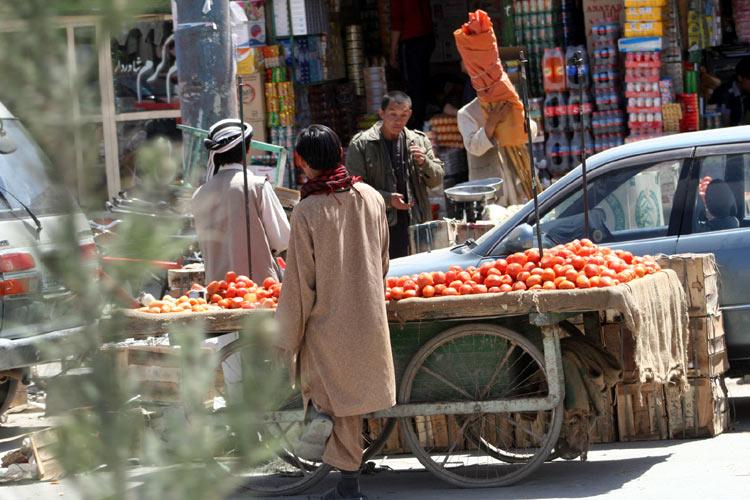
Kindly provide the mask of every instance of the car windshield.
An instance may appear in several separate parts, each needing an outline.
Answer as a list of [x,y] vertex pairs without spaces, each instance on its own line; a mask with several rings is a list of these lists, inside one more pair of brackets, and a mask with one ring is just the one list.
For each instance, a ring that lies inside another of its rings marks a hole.
[[14,197],[19,200],[38,216],[66,213],[70,210],[72,200],[68,193],[61,187],[54,185],[48,176],[46,170],[49,162],[45,155],[18,121],[14,119],[3,119],[3,128],[7,137],[15,143],[16,150],[9,154],[0,154],[0,218],[6,218],[13,217],[12,212],[24,209]]

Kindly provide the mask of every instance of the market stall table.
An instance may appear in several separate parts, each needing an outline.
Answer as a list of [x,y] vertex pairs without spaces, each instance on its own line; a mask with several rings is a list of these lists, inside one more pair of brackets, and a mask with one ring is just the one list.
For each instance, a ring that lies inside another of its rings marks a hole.
[[[561,433],[565,389],[560,340],[571,327],[565,320],[577,315],[596,316],[596,322],[587,322],[587,331],[597,327],[599,314],[611,310],[622,315],[625,326],[635,334],[635,361],[641,381],[662,382],[684,379],[686,369],[687,311],[685,296],[675,272],[663,271],[615,287],[581,290],[524,292],[423,299],[409,299],[387,304],[398,389],[398,404],[393,408],[367,416],[365,434],[365,461],[378,453],[398,422],[409,448],[426,468],[445,481],[463,487],[492,487],[512,484],[529,475],[551,455]],[[263,414],[268,433],[286,445],[274,460],[243,474],[246,489],[258,494],[297,494],[320,482],[330,471],[329,465],[305,461],[295,455],[290,444],[305,418],[298,395],[280,410]],[[151,335],[198,320],[203,321],[208,335],[240,330],[244,319],[255,312],[236,311],[176,315],[173,319],[129,311],[124,313],[125,327],[139,335]],[[429,433],[444,435],[442,440],[425,438],[431,416],[446,416],[444,429],[429,429]],[[248,347],[248,339],[240,339],[222,349],[222,360]]]

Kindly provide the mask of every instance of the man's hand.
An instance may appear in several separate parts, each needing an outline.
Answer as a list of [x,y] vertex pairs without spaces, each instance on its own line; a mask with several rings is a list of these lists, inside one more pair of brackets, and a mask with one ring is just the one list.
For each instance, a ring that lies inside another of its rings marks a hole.
[[403,195],[399,193],[392,193],[390,198],[390,202],[392,207],[398,210],[409,210],[413,206],[413,202],[407,204],[404,199]]
[[411,144],[409,148],[411,154],[416,164],[420,166],[424,165],[426,158],[426,149],[419,146],[415,144]]
[[509,101],[504,101],[492,104],[489,110],[485,124],[485,132],[489,140],[492,140],[494,136],[494,130],[499,124],[505,122],[510,117],[511,105]]

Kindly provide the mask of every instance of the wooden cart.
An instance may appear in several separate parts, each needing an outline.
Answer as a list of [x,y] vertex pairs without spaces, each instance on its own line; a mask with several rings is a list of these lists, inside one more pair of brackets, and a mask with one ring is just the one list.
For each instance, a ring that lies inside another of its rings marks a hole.
[[[388,309],[399,401],[395,407],[369,415],[364,421],[365,461],[378,453],[398,422],[404,440],[423,466],[445,481],[459,487],[480,488],[510,485],[529,475],[550,457],[559,436],[563,419],[564,384],[560,340],[566,330],[576,329],[565,320],[583,314],[589,330],[598,328],[600,311],[613,309],[624,314],[626,323],[644,289],[666,283],[679,297],[659,297],[659,293],[646,293],[651,301],[685,301],[675,275],[662,272],[640,279],[636,290],[629,284],[607,289],[499,294],[431,299],[412,299],[389,304]],[[296,397],[278,411],[264,414],[262,418],[269,435],[279,439],[284,448],[277,457],[244,474],[246,489],[260,495],[293,495],[308,489],[326,477],[330,470],[328,465],[308,461],[296,456],[293,450],[294,435],[299,433],[304,418],[300,398]],[[240,339],[222,348],[221,357],[223,361],[247,348],[251,339]],[[230,331],[239,326],[235,318],[214,322],[212,331]],[[432,424],[432,416],[440,416],[443,428],[430,430],[431,434],[439,434],[442,439],[425,439],[426,427]]]

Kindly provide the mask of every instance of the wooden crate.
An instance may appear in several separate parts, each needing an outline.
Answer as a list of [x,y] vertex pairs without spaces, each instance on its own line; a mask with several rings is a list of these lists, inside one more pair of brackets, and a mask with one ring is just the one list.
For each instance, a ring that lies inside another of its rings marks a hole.
[[620,363],[623,369],[623,381],[627,383],[634,383],[638,381],[638,368],[635,362],[635,352],[636,346],[635,339],[632,333],[625,327],[624,322],[607,323],[602,325],[601,332],[601,342],[605,349],[615,357]]
[[664,385],[652,383],[636,384],[620,384],[616,385],[617,409],[617,415],[619,439],[623,442],[632,441],[659,440],[668,439],[668,424],[666,411]]
[[682,392],[677,386],[671,385],[666,386],[667,409],[669,428],[669,435],[671,439],[688,438],[713,437],[729,429],[730,421],[730,416],[728,396],[721,377],[708,378],[702,377],[689,379],[690,387],[687,392]]
[[689,322],[690,336],[687,348],[688,354],[688,373],[690,377],[716,377],[726,372],[729,368],[722,314],[709,316],[691,317]]
[[719,271],[713,254],[680,254],[669,256],[658,256],[657,261],[662,268],[675,270],[684,288],[688,304],[688,311],[691,316],[707,316],[719,314]]
[[[171,346],[130,345],[132,346],[119,346],[106,349],[111,353],[116,373],[127,374],[137,385],[137,389],[142,401],[167,403],[179,402],[181,397],[180,392],[180,385],[183,376],[182,372],[179,348]],[[218,394],[217,388],[223,387],[222,369],[216,369],[214,385],[210,389],[205,399],[211,399]],[[203,348],[208,352],[212,348]]]
[[594,417],[589,429],[589,439],[591,444],[608,443],[617,442],[617,426],[615,416],[614,398],[611,391],[607,391],[601,394],[601,402],[602,413],[598,416]]

